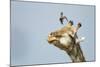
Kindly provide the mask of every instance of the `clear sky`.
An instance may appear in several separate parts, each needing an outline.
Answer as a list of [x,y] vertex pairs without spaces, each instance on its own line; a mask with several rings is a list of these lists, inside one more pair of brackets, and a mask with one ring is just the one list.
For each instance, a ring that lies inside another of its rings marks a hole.
[[[71,60],[67,54],[63,51],[52,45],[47,42],[47,37],[49,33],[58,29],[59,28],[63,27],[65,25],[61,25],[59,21],[60,13],[61,12],[63,12],[65,16],[67,16],[69,20],[73,20],[74,22],[75,27],[76,25],[79,21],[82,23],[82,28],[78,31],[78,35],[79,37],[83,36],[86,38],[84,42],[81,43],[81,47],[83,51],[85,57],[87,61],[91,61],[95,60],[95,7],[93,6],[88,6],[76,5],[58,4],[44,3],[24,2],[12,1],[11,4],[11,64],[14,65],[23,65],[40,64],[58,63],[64,63],[71,62]],[[66,24],[66,22],[63,23]]]

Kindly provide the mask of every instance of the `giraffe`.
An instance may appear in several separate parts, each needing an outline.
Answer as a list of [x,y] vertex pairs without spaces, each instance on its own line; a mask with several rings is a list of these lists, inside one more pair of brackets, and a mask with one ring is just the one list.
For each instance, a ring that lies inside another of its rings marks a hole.
[[80,46],[80,42],[76,43],[76,38],[78,38],[77,34],[76,33],[75,37],[70,36],[70,35],[65,32],[62,33],[63,28],[64,29],[63,27],[60,31],[56,31],[52,32],[48,35],[48,39],[47,40],[49,44],[52,44],[58,48],[65,51],[69,56],[71,58],[72,62],[85,62],[86,61]]

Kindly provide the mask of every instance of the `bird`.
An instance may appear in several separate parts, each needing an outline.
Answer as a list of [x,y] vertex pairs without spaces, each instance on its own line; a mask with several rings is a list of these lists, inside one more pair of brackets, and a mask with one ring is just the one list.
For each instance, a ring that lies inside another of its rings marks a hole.
[[62,24],[63,24],[63,20],[66,19],[68,23],[68,20],[66,16],[63,16],[63,12],[60,13],[60,18],[59,19],[61,23]]

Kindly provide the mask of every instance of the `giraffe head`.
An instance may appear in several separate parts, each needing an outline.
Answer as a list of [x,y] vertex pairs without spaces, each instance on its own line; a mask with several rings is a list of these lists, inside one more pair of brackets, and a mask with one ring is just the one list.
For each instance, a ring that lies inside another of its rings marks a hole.
[[67,48],[72,45],[74,41],[72,40],[74,40],[71,36],[66,33],[64,33],[59,36],[57,36],[58,33],[53,32],[49,34],[48,37],[48,43],[52,44],[60,48],[65,47],[63,48]]

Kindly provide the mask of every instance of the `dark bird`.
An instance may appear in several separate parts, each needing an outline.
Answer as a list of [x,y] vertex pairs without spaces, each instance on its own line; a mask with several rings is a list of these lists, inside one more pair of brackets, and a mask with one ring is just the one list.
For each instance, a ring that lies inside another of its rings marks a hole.
[[63,24],[63,20],[66,19],[68,21],[67,17],[65,16],[63,16],[63,12],[60,13],[61,17],[59,19],[61,23],[62,24]]

